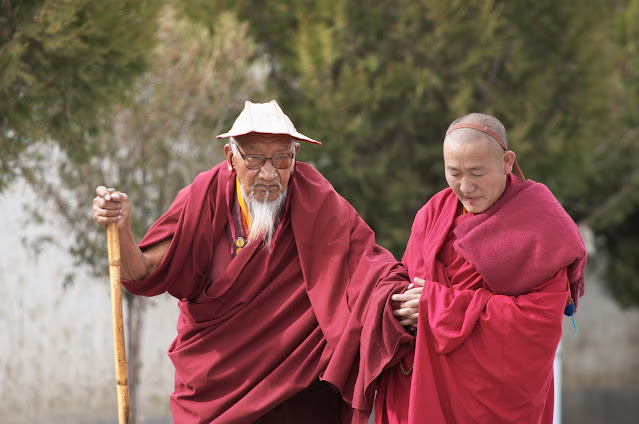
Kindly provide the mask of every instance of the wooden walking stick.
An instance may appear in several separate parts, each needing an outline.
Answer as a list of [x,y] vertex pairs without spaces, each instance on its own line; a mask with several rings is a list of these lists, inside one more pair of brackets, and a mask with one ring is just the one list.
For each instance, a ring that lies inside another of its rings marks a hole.
[[117,381],[118,413],[119,424],[129,424],[129,407],[128,378],[125,345],[122,306],[122,298],[120,274],[120,251],[118,223],[112,223],[107,225],[108,254],[111,291],[114,342],[116,383]]

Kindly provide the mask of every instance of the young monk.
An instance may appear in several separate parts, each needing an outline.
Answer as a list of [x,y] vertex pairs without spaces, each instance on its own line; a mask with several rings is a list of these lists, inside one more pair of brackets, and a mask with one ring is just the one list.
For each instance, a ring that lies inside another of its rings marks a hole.
[[443,146],[446,179],[450,187],[435,195],[417,214],[403,259],[411,277],[425,280],[420,300],[412,300],[409,294],[394,295],[394,299],[403,301],[404,309],[419,307],[416,349],[383,375],[375,406],[375,423],[551,423],[553,419],[553,362],[562,331],[562,317],[567,305],[574,306],[583,292],[586,251],[577,227],[545,185],[524,178],[508,145],[506,130],[500,121],[492,116],[474,113],[457,119],[448,127]]

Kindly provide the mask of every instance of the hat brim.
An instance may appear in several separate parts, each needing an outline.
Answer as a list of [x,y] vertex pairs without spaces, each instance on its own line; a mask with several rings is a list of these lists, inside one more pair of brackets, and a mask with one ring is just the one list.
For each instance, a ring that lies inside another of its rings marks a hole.
[[296,139],[318,145],[322,146],[322,143],[316,140],[310,138],[298,132],[288,132],[284,133],[280,132],[255,131],[249,131],[247,132],[229,132],[222,134],[216,136],[217,139],[232,137],[237,137],[248,134],[253,133],[275,134],[279,134],[288,135]]

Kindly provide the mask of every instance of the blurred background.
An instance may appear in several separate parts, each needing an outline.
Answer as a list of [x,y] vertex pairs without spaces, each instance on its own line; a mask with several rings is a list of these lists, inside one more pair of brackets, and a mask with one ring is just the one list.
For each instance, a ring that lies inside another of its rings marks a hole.
[[[376,231],[377,241],[401,259],[415,213],[433,194],[445,187],[440,147],[447,125],[469,111],[493,114],[502,120],[526,177],[546,184],[579,225],[590,252],[585,291],[576,315],[578,333],[567,317],[557,360],[557,423],[639,423],[639,10],[639,0],[550,1],[410,0],[379,1],[353,0],[227,1],[177,0],[0,0],[0,291],[5,296],[0,308],[0,423],[115,423],[117,414],[105,231],[90,220],[95,187],[104,184],[127,192],[132,200],[134,228],[138,239],[168,207],[180,188],[221,160],[223,144],[214,137],[228,129],[246,101],[265,102],[275,98],[301,132],[324,143],[322,147],[303,145],[299,158],[316,166]],[[177,301],[165,295],[150,299],[125,297],[125,320],[133,423],[169,423],[173,369],[165,352],[175,335]]]

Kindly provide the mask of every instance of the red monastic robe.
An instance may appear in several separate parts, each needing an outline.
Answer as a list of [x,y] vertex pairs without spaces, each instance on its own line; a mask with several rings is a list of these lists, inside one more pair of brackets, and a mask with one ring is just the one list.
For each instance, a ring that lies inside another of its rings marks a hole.
[[415,351],[404,358],[405,370],[413,363],[413,375],[405,376],[397,366],[384,373],[375,406],[376,423],[551,423],[553,411],[553,360],[561,336],[563,313],[569,292],[575,301],[583,294],[583,271],[586,261],[586,252],[576,225],[545,186],[530,180],[520,183],[510,174],[507,189],[499,200],[482,214],[461,214],[460,202],[450,188],[434,196],[417,214],[403,260],[411,278],[420,277],[426,280],[419,306],[418,332]]
[[389,362],[406,354],[415,342],[393,316],[389,299],[391,294],[403,292],[408,284],[406,270],[390,253],[375,244],[374,234],[346,200],[310,165],[298,162],[289,183],[287,202],[269,253],[255,244],[247,245],[231,260],[227,224],[235,235],[230,210],[234,200],[235,176],[223,163],[200,175],[179,193],[171,207],[151,228],[139,245],[144,248],[171,237],[172,241],[165,257],[157,270],[142,281],[123,281],[125,288],[134,294],[153,296],[166,291],[179,299],[180,312],[176,338],[168,351],[175,368],[175,392],[170,396],[175,423],[250,423],[320,378],[338,389],[350,407],[343,409],[354,416],[353,422],[366,422],[372,403],[378,375]]

